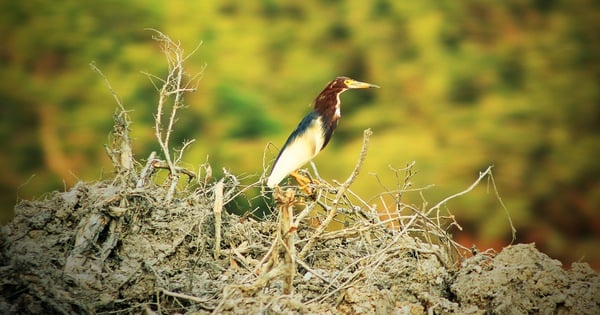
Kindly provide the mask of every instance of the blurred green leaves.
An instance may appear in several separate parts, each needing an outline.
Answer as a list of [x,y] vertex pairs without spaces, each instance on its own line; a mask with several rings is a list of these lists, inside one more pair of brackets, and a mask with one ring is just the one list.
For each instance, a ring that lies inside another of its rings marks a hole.
[[242,139],[255,139],[262,136],[268,136],[278,130],[278,125],[265,109],[264,103],[255,95],[237,88],[233,85],[219,85],[216,90],[216,105],[219,112],[216,116],[220,116],[224,120],[230,120],[233,122],[226,128],[228,137]]

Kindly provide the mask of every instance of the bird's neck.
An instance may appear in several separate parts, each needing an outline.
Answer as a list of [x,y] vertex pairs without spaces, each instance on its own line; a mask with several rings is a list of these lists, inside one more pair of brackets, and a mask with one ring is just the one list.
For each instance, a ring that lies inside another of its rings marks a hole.
[[337,120],[341,117],[340,100],[340,95],[345,89],[325,89],[316,99],[314,105],[314,111],[316,112],[325,119],[325,121],[331,122],[333,125],[337,124]]

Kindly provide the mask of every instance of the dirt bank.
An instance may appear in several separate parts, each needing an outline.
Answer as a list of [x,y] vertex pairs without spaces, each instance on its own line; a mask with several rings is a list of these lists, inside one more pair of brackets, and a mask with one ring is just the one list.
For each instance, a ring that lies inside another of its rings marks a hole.
[[[17,205],[15,219],[1,230],[0,283],[0,309],[9,314],[147,313],[152,314],[190,313],[271,314],[321,313],[328,314],[386,313],[403,314],[495,313],[502,314],[542,313],[567,314],[600,314],[600,275],[584,263],[576,263],[566,270],[559,262],[536,250],[534,244],[520,244],[507,247],[497,254],[479,254],[469,258],[457,256],[442,242],[429,242],[405,229],[392,230],[367,215],[346,214],[347,228],[335,231],[320,231],[317,222],[322,222],[325,215],[291,225],[286,236],[280,228],[281,216],[259,221],[222,212],[215,221],[215,198],[223,197],[213,184],[165,204],[160,199],[166,192],[159,187],[125,189],[116,182],[80,183],[67,192],[50,194],[43,200],[22,202]],[[235,191],[235,182],[226,180],[221,186],[225,196]],[[215,244],[218,229],[221,242]]]

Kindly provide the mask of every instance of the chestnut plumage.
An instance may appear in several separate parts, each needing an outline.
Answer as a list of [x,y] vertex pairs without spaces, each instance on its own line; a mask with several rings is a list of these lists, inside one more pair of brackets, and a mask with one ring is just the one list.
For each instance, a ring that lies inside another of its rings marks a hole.
[[338,77],[327,84],[323,91],[318,95],[314,102],[314,110],[305,116],[288,138],[278,155],[276,159],[270,175],[267,181],[267,187],[272,188],[279,184],[284,178],[310,161],[328,144],[341,116],[341,111],[340,94],[349,89],[378,88],[378,86],[354,80],[347,77]]

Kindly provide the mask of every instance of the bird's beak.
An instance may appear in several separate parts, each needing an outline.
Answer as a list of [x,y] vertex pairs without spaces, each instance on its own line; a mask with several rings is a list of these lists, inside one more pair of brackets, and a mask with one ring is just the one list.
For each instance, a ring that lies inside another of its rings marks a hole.
[[351,81],[347,83],[347,88],[352,89],[356,89],[375,88],[379,88],[379,86],[373,84],[357,81],[353,80],[349,80]]

